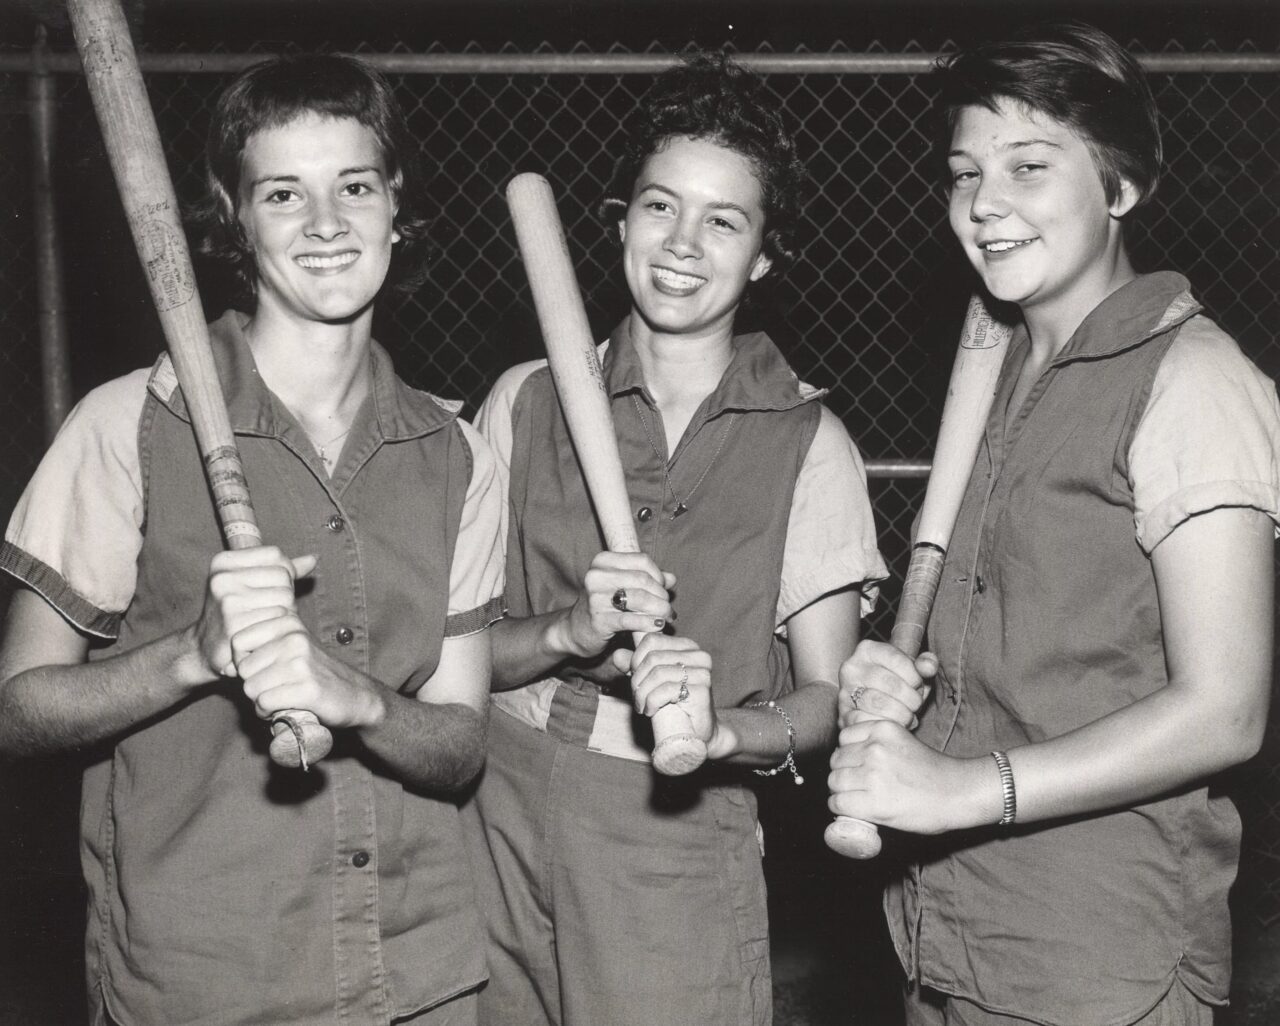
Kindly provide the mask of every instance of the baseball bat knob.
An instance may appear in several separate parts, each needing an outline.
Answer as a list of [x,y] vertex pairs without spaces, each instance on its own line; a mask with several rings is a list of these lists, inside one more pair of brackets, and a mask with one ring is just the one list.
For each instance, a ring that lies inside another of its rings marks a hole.
[[824,840],[828,847],[837,853],[846,857],[862,860],[873,858],[880,852],[882,843],[879,832],[875,825],[862,820],[844,816],[837,816],[827,827],[824,833]]
[[706,746],[704,742],[691,733],[670,735],[657,742],[652,753],[653,765],[658,772],[668,776],[681,776],[691,773],[704,763],[706,758]]
[[311,712],[289,710],[276,716],[271,725],[273,737],[269,747],[270,758],[278,765],[288,768],[300,768],[305,771],[328,754],[332,748],[333,742],[332,734]]
[[651,719],[654,738],[653,765],[658,772],[668,776],[681,776],[693,772],[706,760],[706,744],[693,732],[691,718],[679,705],[671,704],[660,708]]

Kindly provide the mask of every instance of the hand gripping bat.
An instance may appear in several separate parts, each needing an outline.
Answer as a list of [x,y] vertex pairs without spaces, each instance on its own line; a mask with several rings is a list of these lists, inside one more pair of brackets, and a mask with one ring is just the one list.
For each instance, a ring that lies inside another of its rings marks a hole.
[[[227,547],[240,550],[262,544],[216,370],[175,196],[128,28],[119,0],[68,0],[68,11],[94,105],[138,254],[142,263],[182,393],[188,408]],[[329,753],[332,737],[312,713],[291,710],[275,714],[270,755],[279,765],[306,767]]]
[[[640,552],[600,363],[568,252],[568,247],[549,183],[539,175],[528,173],[516,176],[507,186],[506,194],[537,313],[559,399],[607,548],[617,552]],[[697,768],[706,758],[705,743],[694,735],[690,718],[678,705],[668,704],[652,716],[654,768],[666,775],[683,775]]]
[[[944,404],[939,434],[898,612],[891,634],[891,643],[912,659],[919,655],[930,612],[939,585],[944,559],[994,398],[996,384],[1012,332],[1010,327],[992,319],[978,294],[970,300]],[[838,816],[825,830],[826,845],[844,856],[861,859],[875,857],[882,845],[875,825],[850,817]]]

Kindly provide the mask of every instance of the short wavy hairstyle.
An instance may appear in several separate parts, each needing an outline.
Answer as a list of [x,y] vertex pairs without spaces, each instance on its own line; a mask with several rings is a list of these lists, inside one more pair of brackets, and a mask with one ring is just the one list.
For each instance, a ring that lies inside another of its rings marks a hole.
[[598,213],[611,230],[624,218],[638,178],[647,159],[674,136],[712,141],[744,156],[753,167],[760,183],[765,217],[763,251],[778,269],[798,256],[796,239],[803,194],[809,178],[777,103],[766,92],[763,81],[722,54],[697,53],[659,75],[625,124],[625,143]]
[[331,118],[351,118],[370,129],[380,146],[390,187],[398,208],[393,223],[402,240],[394,250],[389,278],[398,290],[411,292],[421,284],[426,272],[429,220],[425,212],[425,188],[418,158],[418,145],[385,77],[365,61],[350,55],[333,53],[281,56],[256,65],[241,73],[222,93],[214,109],[206,144],[206,197],[193,214],[194,227],[200,235],[200,252],[230,266],[245,299],[256,295],[257,264],[239,221],[239,194],[243,156],[248,140],[257,132],[285,125],[309,113]]
[[1076,132],[1088,145],[1110,203],[1119,198],[1123,179],[1131,182],[1138,192],[1137,207],[1145,203],[1157,192],[1163,156],[1157,108],[1145,75],[1135,58],[1101,30],[1079,21],[1064,21],[1028,27],[1000,41],[988,42],[939,58],[934,77],[940,88],[937,155],[947,188],[946,156],[961,109],[967,106],[981,106],[994,111],[1002,101],[1011,100],[1032,112],[1046,115]]

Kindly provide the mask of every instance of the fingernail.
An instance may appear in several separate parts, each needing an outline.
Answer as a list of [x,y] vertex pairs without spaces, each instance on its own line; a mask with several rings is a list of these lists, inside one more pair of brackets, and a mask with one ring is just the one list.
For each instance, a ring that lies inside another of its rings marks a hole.
[[661,618],[655,618],[653,622],[655,627],[659,629],[663,628],[665,625],[665,620]]

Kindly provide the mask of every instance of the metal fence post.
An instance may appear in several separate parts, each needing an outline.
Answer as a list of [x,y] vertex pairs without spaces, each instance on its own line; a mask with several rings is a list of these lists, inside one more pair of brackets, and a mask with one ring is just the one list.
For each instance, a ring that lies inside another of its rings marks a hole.
[[51,441],[70,409],[72,398],[64,285],[53,181],[53,155],[56,144],[56,80],[47,63],[46,29],[42,24],[37,29],[33,51],[28,94],[33,145],[32,187],[33,191],[39,331],[40,335],[45,434],[46,442]]

